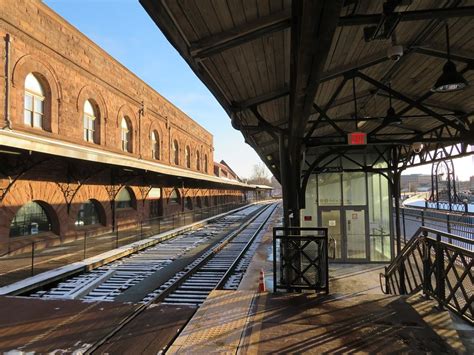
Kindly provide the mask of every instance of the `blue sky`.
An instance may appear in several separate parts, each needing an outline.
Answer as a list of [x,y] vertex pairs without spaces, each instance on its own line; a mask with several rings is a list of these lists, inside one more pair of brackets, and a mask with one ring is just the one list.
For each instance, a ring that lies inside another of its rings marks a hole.
[[149,17],[137,0],[43,0],[46,4],[130,70],[214,135],[214,158],[217,162],[223,159],[242,177],[250,177],[253,165],[261,161],[252,148],[244,143],[243,136],[232,128],[228,116],[215,99],[169,43]]
[[[253,165],[260,162],[259,156],[244,141],[242,135],[231,127],[228,116],[210,93],[169,43],[146,13],[137,0],[44,0],[44,2],[144,81],[186,113],[214,135],[214,157],[217,162],[223,159],[242,177],[250,177]],[[460,179],[465,180],[474,174],[474,156],[455,160],[455,168]],[[431,165],[406,170],[403,174],[418,173],[430,174]]]

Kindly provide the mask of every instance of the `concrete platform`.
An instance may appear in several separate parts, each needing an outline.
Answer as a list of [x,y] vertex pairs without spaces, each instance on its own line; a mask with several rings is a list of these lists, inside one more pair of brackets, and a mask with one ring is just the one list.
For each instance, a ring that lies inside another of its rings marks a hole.
[[46,300],[6,296],[8,297],[0,297],[0,353],[16,350],[26,353],[31,352],[43,354],[48,353],[72,353],[86,348],[90,344],[98,340],[112,330],[126,315],[131,313],[137,306],[119,303],[101,302],[87,303],[79,301],[53,300]]
[[153,305],[144,311],[131,322],[126,325],[116,334],[93,353],[98,354],[151,354],[157,354],[165,349],[166,346],[173,341],[177,334],[185,325],[197,308],[193,306]]
[[417,295],[409,297],[389,296],[381,293],[378,276],[384,265],[370,264],[330,264],[330,291],[329,295],[256,293],[260,268],[265,270],[267,290],[272,288],[271,242],[272,232],[268,230],[240,286],[238,291],[213,291],[170,348],[169,353],[191,353],[195,354],[224,353],[228,354],[245,353],[253,354],[262,353],[437,353],[474,353],[474,329],[447,312],[434,308],[435,303]]
[[188,354],[205,353],[236,353],[239,348],[243,332],[246,327],[250,311],[256,295],[254,292],[244,291],[213,291],[205,302],[198,310],[195,315],[169,349],[167,353],[171,354],[182,353]]

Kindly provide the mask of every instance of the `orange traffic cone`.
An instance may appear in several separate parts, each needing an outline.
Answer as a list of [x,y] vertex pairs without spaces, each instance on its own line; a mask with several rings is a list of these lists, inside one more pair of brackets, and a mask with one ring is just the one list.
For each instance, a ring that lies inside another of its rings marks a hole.
[[259,283],[258,288],[258,292],[264,292],[266,291],[264,277],[264,273],[263,269],[260,270]]

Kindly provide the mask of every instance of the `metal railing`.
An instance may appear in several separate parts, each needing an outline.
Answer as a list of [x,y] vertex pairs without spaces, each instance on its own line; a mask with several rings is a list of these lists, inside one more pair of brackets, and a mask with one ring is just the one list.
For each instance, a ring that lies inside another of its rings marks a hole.
[[28,242],[22,241],[10,243],[3,248],[5,252],[0,256],[0,286],[9,284],[48,270],[86,259],[87,258],[149,237],[158,234],[196,222],[243,206],[248,203],[230,203],[189,211],[176,213],[172,215],[152,218],[123,225],[116,226],[115,231],[109,229],[104,232],[104,226],[101,233],[96,229],[78,229],[76,239],[63,242],[56,236],[43,239],[41,235]]
[[[401,225],[405,241],[407,241],[407,237],[413,235],[421,225],[430,228],[431,228],[462,237],[472,241],[474,240],[474,213],[464,213],[427,209],[419,208],[405,207],[400,209]],[[466,243],[453,239],[452,243],[467,249],[473,250],[472,243]]]
[[273,230],[273,274],[274,292],[283,289],[289,292],[307,289],[329,293],[328,242],[328,228],[323,228],[275,227]]
[[[440,308],[446,307],[470,323],[474,325],[474,314],[473,310],[474,298],[473,277],[472,273],[474,256],[472,249],[473,241],[465,238],[441,231],[425,227],[420,227],[415,234],[408,242],[400,253],[385,270],[380,276],[380,284],[383,292],[387,294],[412,294],[422,290],[427,297],[432,297],[438,301]],[[468,249],[452,243],[456,241],[468,245],[472,248]]]
[[454,202],[450,203],[447,201],[432,201],[426,200],[425,203],[425,208],[428,209],[434,209],[458,212],[468,213],[469,211],[469,206],[467,201],[463,202]]

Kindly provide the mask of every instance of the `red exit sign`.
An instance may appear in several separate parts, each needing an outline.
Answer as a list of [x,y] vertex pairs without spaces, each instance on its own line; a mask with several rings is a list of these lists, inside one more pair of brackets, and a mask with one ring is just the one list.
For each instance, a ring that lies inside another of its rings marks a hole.
[[348,144],[351,145],[366,145],[367,143],[367,134],[363,132],[351,132],[353,133],[348,133]]

